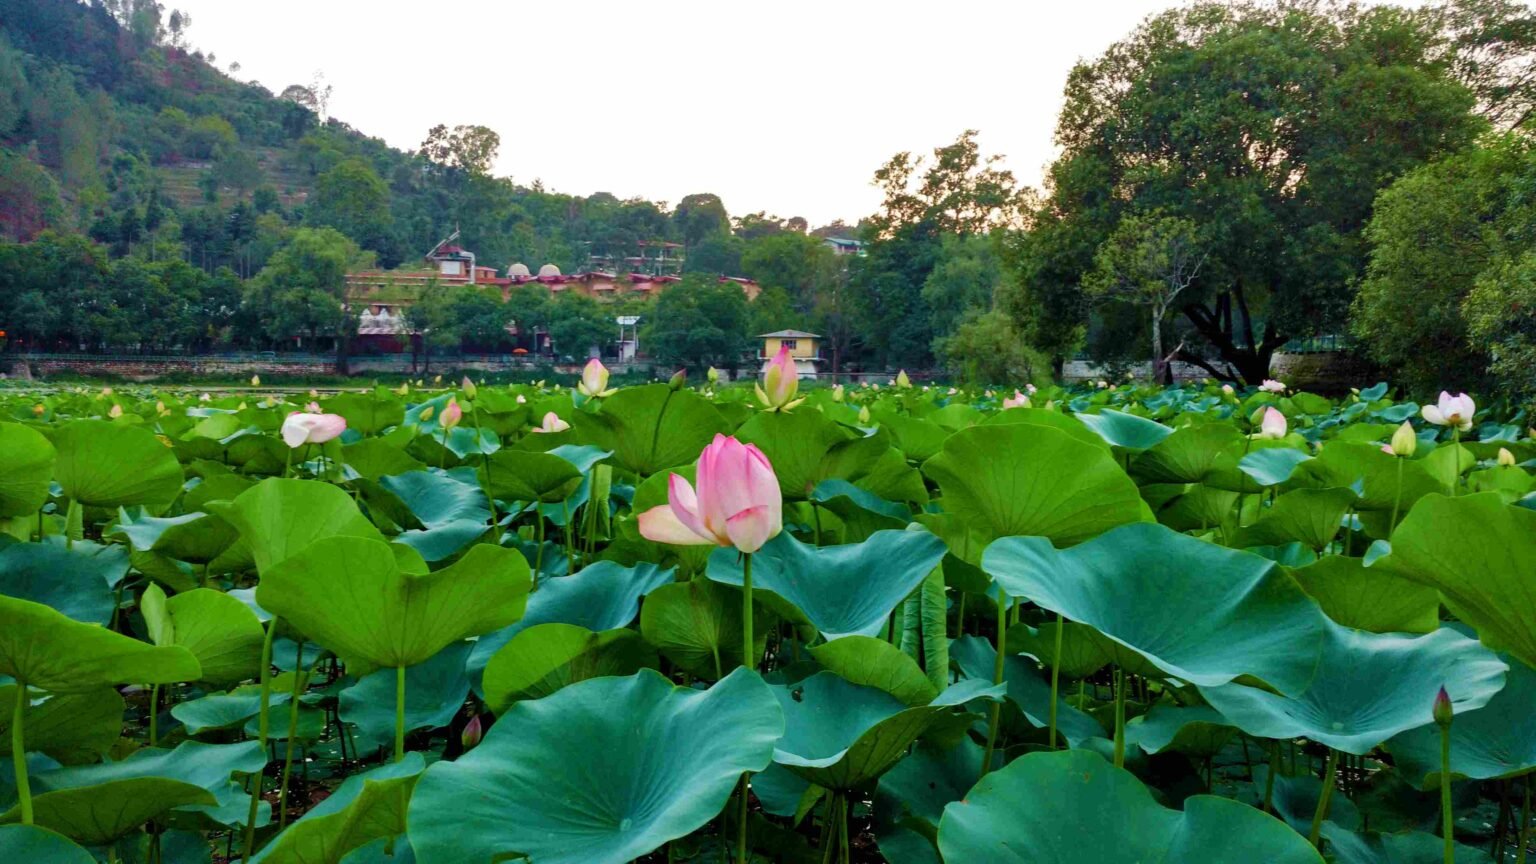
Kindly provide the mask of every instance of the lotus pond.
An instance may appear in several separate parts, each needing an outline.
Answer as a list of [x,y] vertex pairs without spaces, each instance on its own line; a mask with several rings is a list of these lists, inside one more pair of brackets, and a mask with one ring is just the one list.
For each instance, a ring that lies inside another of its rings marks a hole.
[[1485,411],[1455,395],[1422,406],[1374,385],[1337,400],[1305,392],[1200,385],[1051,388],[1025,393],[898,386],[803,390],[771,370],[759,388],[660,383],[613,389],[595,367],[577,388],[461,385],[222,395],[141,388],[0,392],[0,741],[0,862],[368,862],[588,864],[595,862],[1346,862],[1526,861],[1536,754],[1536,452],[1525,415]]

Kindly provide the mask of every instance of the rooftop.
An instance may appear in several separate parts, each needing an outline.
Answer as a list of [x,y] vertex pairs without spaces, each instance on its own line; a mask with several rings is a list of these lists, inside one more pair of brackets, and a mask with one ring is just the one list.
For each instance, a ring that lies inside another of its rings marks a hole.
[[820,335],[804,331],[789,329],[777,331],[763,334],[759,334],[756,338],[820,338]]

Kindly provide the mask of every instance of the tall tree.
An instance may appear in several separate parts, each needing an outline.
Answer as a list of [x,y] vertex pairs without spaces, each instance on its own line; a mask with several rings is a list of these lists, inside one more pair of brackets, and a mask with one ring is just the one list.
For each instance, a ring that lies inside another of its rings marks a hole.
[[1128,215],[1101,245],[1095,256],[1095,268],[1084,278],[1084,290],[1093,299],[1122,302],[1147,309],[1150,320],[1152,381],[1172,384],[1169,360],[1179,351],[1164,353],[1163,324],[1168,312],[1197,279],[1208,258],[1193,221],[1154,212]]
[[345,274],[368,264],[368,258],[353,241],[333,228],[301,228],[293,233],[286,245],[276,251],[263,269],[247,285],[246,303],[264,325],[268,338],[282,340],[302,335],[315,339],[329,338],[334,340],[337,372],[346,375],[350,343],[357,327],[357,313],[348,306],[345,294]]

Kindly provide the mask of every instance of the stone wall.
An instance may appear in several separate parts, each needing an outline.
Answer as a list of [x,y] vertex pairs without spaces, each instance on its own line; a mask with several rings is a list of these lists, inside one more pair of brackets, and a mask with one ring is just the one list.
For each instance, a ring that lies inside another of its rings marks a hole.
[[[152,381],[165,376],[246,378],[252,375],[270,376],[325,376],[334,374],[334,360],[326,357],[286,357],[279,355],[275,358],[202,356],[180,357],[139,357],[124,355],[40,355],[0,359],[0,372],[12,378],[38,377],[44,379],[59,375],[105,376],[135,381]],[[485,372],[532,371],[546,367],[525,361],[493,357],[433,358],[431,372],[421,373],[419,365],[413,372],[409,355],[353,357],[349,361],[349,372],[354,376],[385,374],[437,374],[449,372]],[[616,374],[650,371],[649,364],[614,364],[609,367]],[[580,374],[580,365],[556,365],[554,371],[563,374]]]

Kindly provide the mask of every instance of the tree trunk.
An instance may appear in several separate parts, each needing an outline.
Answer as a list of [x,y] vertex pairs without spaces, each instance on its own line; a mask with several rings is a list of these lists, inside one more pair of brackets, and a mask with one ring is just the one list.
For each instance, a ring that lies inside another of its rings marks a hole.
[[1165,382],[1164,368],[1165,364],[1162,337],[1162,317],[1160,309],[1155,309],[1152,319],[1151,334],[1152,350],[1151,379],[1153,383],[1161,384]]

